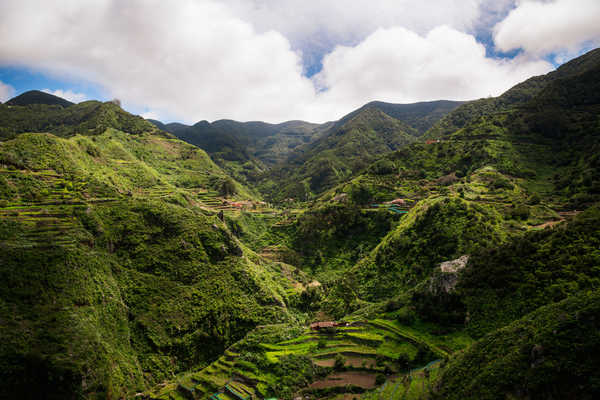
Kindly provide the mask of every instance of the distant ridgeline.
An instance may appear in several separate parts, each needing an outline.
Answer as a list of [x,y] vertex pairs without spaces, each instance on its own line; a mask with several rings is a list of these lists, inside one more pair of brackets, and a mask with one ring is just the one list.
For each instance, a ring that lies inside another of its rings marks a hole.
[[27,92],[0,106],[0,398],[197,399],[227,400],[361,397],[365,399],[596,399],[600,394],[598,317],[600,273],[600,52],[597,48],[548,74],[528,79],[498,97],[465,102],[439,101],[401,105],[373,101],[337,121],[320,124],[294,121],[278,124],[224,120],[190,126],[149,121],[125,112],[116,103],[91,101],[75,104],[40,91]]
[[353,173],[363,168],[382,155],[413,141],[424,133],[437,121],[463,103],[452,101],[434,101],[410,104],[395,104],[380,102],[371,102],[335,122],[316,124],[300,121],[291,121],[279,124],[269,124],[262,122],[239,122],[228,120],[221,120],[211,123],[203,121],[191,126],[174,123],[164,125],[158,121],[152,121],[157,127],[172,133],[181,139],[198,146],[208,152],[217,164],[233,175],[236,179],[256,185],[271,198],[279,201],[291,197],[303,200],[344,180]]

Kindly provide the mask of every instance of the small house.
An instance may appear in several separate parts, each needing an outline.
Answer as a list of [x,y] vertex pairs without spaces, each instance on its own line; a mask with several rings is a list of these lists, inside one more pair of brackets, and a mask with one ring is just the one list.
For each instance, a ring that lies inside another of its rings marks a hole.
[[389,204],[396,205],[404,205],[406,204],[406,200],[399,198],[398,198],[389,202]]
[[316,330],[316,331],[324,329],[328,329],[336,327],[340,325],[338,322],[332,321],[322,321],[320,322],[315,322],[310,325],[310,329],[312,330]]

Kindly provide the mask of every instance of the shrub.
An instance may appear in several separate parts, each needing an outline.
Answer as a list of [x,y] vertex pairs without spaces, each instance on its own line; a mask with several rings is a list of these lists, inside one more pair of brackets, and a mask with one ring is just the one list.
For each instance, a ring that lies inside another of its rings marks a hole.
[[400,308],[395,314],[398,321],[398,322],[404,325],[410,325],[414,323],[415,319],[415,315],[414,311],[407,307],[402,307],[404,308]]
[[366,204],[371,201],[372,195],[370,191],[366,186],[362,185],[352,185],[350,192],[350,197],[352,201],[357,204]]
[[326,339],[324,338],[320,338],[318,341],[317,348],[320,349],[324,349],[326,347],[327,343]]
[[335,370],[343,370],[345,366],[345,359],[341,354],[337,354],[335,358],[334,367]]
[[513,207],[513,208],[510,213],[510,214],[513,219],[520,219],[524,220],[528,218],[530,214],[530,212],[529,207],[523,204],[518,204]]
[[237,189],[234,181],[230,178],[226,178],[222,183],[220,189],[220,194],[224,196],[229,196],[233,195],[237,193]]
[[393,162],[389,160],[380,160],[372,165],[370,169],[370,172],[376,175],[385,175],[394,173],[396,170],[396,168]]
[[541,201],[541,200],[540,196],[536,193],[535,193],[531,195],[528,200],[528,204],[532,205],[536,205],[540,203]]

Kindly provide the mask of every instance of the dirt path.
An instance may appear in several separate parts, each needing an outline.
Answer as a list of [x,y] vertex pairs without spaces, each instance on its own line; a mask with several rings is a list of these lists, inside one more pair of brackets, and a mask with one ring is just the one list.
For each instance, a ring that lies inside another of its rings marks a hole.
[[541,229],[554,226],[564,221],[568,218],[569,218],[573,217],[582,212],[583,211],[576,210],[572,211],[559,211],[558,214],[561,218],[558,220],[547,221],[547,222],[537,225],[532,226],[532,228]]
[[537,225],[532,226],[532,228],[541,229],[543,229],[547,227],[551,227],[556,225],[564,221],[566,219],[562,218],[560,220],[556,220],[550,221]]

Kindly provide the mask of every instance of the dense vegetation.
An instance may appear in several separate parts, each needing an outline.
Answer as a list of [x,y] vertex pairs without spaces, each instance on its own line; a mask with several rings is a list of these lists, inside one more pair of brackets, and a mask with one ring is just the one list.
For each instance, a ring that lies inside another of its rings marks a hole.
[[158,121],[150,121],[158,127],[175,135],[179,138],[201,148],[211,155],[212,159],[235,178],[243,182],[255,182],[260,174],[265,171],[268,167],[284,161],[288,155],[297,147],[311,143],[320,137],[331,124],[313,124],[302,121],[291,121],[279,124],[270,124],[262,122],[248,122],[242,123],[230,120],[220,120],[212,123],[201,121],[191,126],[184,125],[179,123],[163,124]]
[[[218,209],[211,208],[218,190],[226,182],[233,186],[236,198],[251,198],[246,189],[226,175],[202,150],[167,136],[150,126],[150,132],[123,132],[124,126],[149,126],[143,120],[116,109],[116,105],[96,103],[124,117],[105,120],[116,123],[102,133],[86,131],[64,139],[49,133],[25,133],[0,144],[0,198],[2,251],[0,255],[2,340],[1,348],[3,392],[12,398],[45,397],[48,391],[52,398],[106,397],[121,398],[171,377],[174,373],[207,364],[256,325],[293,319],[286,306],[294,292],[293,281],[280,275],[279,270],[244,247],[217,216]],[[59,113],[70,109],[74,114],[72,125],[63,124],[57,133],[75,132],[90,122],[82,115],[88,108],[31,105],[12,107],[5,112],[35,117],[40,110]]]
[[433,392],[433,399],[456,399],[475,398],[479,399],[524,398],[595,399],[600,393],[599,359],[600,343],[598,313],[600,309],[600,293],[584,291],[561,302],[545,306],[507,326],[487,335],[463,353],[457,355],[444,370]]
[[566,64],[553,73],[521,83],[499,97],[463,103],[441,101],[406,105],[372,102],[333,123],[317,125],[296,121],[276,125],[225,120],[189,126],[148,121],[123,111],[117,104],[91,101],[74,105],[34,91],[0,107],[0,398],[90,398],[201,399],[216,394],[217,399],[361,396],[366,399],[445,398],[595,398],[598,394],[598,307],[600,284],[600,51],[596,50]]
[[66,107],[56,104],[42,104],[32,103],[21,106],[5,104],[0,106],[0,120],[2,124],[0,128],[0,139],[4,140],[25,132],[49,132],[59,136],[71,136],[76,134],[91,135],[100,134],[111,128],[134,134],[140,134],[146,132],[159,133],[158,129],[141,117],[134,116],[124,111],[117,105],[111,102],[102,103],[97,101],[88,101]]
[[368,108],[374,108],[382,112],[391,117],[402,121],[417,131],[418,135],[421,135],[428,131],[435,123],[447,114],[454,110],[464,102],[440,100],[439,101],[423,102],[408,104],[397,104],[375,101],[368,103],[362,107],[344,117],[341,121],[347,120],[351,118],[355,115]]
[[598,251],[600,243],[600,209],[594,207],[577,216],[574,221],[565,226],[560,226],[552,230],[531,232],[505,245],[490,247],[484,251],[474,254],[459,283],[457,290],[464,299],[469,315],[468,327],[471,333],[478,336],[498,328],[549,302],[558,301],[582,291],[600,288],[600,251]]
[[375,108],[366,108],[346,121],[342,120],[332,127],[329,133],[322,138],[292,154],[285,164],[273,168],[261,182],[261,189],[275,200],[281,200],[287,197],[302,200],[308,199],[329,189],[346,180],[382,155],[415,141],[416,131],[404,123],[389,116]]

